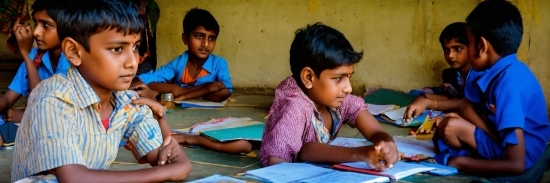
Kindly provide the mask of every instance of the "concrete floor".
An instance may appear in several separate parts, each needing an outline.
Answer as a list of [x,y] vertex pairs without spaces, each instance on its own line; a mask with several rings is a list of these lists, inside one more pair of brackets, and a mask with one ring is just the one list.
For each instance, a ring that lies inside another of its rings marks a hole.
[[[206,121],[213,118],[228,117],[248,117],[263,122],[268,113],[269,108],[274,96],[264,95],[244,95],[234,94],[231,100],[224,109],[186,109],[176,108],[175,112],[171,114],[167,114],[167,119],[170,125],[174,129],[178,129],[188,127],[198,122]],[[193,170],[187,181],[203,178],[214,174],[227,175],[235,175],[248,170],[260,168],[259,159],[259,150],[254,150],[254,155],[237,155],[221,153],[208,150],[192,148],[183,148],[192,162]],[[422,174],[419,174],[400,180],[400,182],[446,182],[452,183],[457,182],[471,182],[476,178],[464,175],[460,175],[447,177],[440,177]],[[115,162],[111,167],[111,170],[129,170],[146,168],[150,165],[139,165],[131,153],[122,147]],[[0,182],[9,182],[13,150],[0,150]],[[384,128],[392,135],[406,135],[409,129],[396,127],[389,125],[383,124]],[[339,133],[339,136],[346,137],[361,137],[357,130],[353,129],[348,126],[344,126]],[[542,182],[550,182],[550,173],[547,172]]]

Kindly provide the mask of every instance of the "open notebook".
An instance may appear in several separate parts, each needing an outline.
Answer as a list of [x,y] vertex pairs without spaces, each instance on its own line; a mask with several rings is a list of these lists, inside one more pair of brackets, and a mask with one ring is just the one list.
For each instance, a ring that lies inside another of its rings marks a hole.
[[[398,136],[394,136],[393,138],[398,149],[402,153],[406,156],[409,156],[421,154],[430,157],[435,157],[434,149],[433,140],[418,140],[412,137]],[[371,145],[372,143],[364,139],[356,138],[352,138],[338,137],[329,144],[333,145],[347,147],[355,147]]]
[[398,126],[405,127],[418,127],[422,125],[426,120],[434,116],[438,116],[443,114],[439,111],[434,111],[426,110],[421,114],[417,117],[413,118],[411,122],[404,122],[403,118],[406,112],[407,107],[402,107],[397,109],[384,112],[380,114],[380,121],[386,123]]
[[369,168],[365,162],[360,162],[344,163],[331,166],[334,169],[364,173],[373,175],[382,176],[392,180],[398,180],[403,178],[417,173],[426,172],[431,170],[435,170],[437,168],[425,166],[421,164],[398,161],[391,169],[387,169],[383,172],[379,172],[375,170]]
[[284,183],[296,182],[311,183],[326,182],[337,183],[360,182],[366,183],[383,182],[388,182],[389,180],[387,177],[377,176],[367,174],[363,174],[351,172],[345,172],[316,166],[304,163],[280,163],[275,165],[270,166],[254,170],[246,171],[245,177],[258,180],[261,182]]
[[221,102],[215,102],[199,99],[191,99],[193,100],[175,101],[174,103],[179,105],[183,108],[192,108],[211,109],[222,108],[227,104],[228,100],[225,100]]
[[188,128],[180,129],[174,129],[171,131],[178,133],[194,134],[198,134],[204,136],[213,140],[222,142],[242,139],[246,140],[261,141],[265,124],[247,117],[243,118],[238,118],[228,117],[226,118],[222,118],[212,119],[208,121],[204,122],[198,123]]

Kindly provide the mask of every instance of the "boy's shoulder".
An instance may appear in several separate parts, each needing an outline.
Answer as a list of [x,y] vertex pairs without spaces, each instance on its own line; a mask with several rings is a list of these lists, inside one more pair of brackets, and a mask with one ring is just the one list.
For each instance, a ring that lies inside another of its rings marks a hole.
[[44,99],[45,98],[53,98],[51,97],[62,99],[67,99],[67,95],[68,96],[72,95],[74,90],[72,88],[73,85],[69,80],[66,75],[60,74],[54,74],[53,76],[44,80],[37,85],[31,93],[29,100],[32,100],[32,98]]

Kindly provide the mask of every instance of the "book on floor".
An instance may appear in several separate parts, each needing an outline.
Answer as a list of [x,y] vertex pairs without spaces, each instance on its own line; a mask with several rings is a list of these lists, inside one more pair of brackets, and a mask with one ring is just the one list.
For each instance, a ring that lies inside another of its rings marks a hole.
[[435,170],[437,168],[426,166],[421,164],[415,163],[410,163],[399,161],[391,168],[386,168],[385,172],[380,172],[369,168],[365,162],[358,162],[344,163],[333,165],[332,168],[334,169],[362,173],[386,177],[390,180],[398,180],[403,178],[414,174],[419,173]]
[[178,133],[182,133],[200,135],[204,136],[213,140],[223,142],[242,139],[244,140],[261,141],[265,124],[247,117],[243,118],[238,118],[228,117],[226,118],[222,118],[212,119],[208,121],[204,122],[198,123],[188,128],[180,129],[174,129],[171,131]]
[[225,100],[221,102],[214,102],[206,100],[200,99],[190,99],[192,100],[176,101],[174,103],[179,105],[183,108],[191,108],[210,109],[217,109],[222,108],[227,104],[228,100]]

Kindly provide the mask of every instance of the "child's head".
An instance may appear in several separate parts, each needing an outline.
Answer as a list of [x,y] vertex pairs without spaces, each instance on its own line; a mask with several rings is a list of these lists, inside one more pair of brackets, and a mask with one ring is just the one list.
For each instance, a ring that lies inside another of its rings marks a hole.
[[439,38],[444,54],[445,59],[448,64],[454,69],[461,69],[465,67],[470,67],[470,64],[468,60],[467,50],[468,40],[466,33],[466,24],[462,22],[454,22],[456,23],[449,24],[441,33]]
[[352,88],[350,82],[350,78],[354,71],[354,64],[361,60],[363,53],[354,51],[350,43],[341,32],[328,26],[319,23],[317,23],[298,30],[290,49],[290,65],[293,77],[309,98],[317,104],[332,107],[338,107],[341,103],[346,95],[352,92]]
[[57,31],[57,27],[58,13],[61,9],[63,5],[61,0],[36,0],[32,6],[32,18],[35,23],[33,34],[35,40],[37,45],[38,49],[43,50],[50,50],[61,49],[61,43],[58,36]]
[[521,42],[523,31],[522,18],[518,9],[512,3],[502,0],[488,0],[480,3],[470,14],[466,19],[467,27],[467,34],[469,41],[468,51],[469,59],[473,68],[476,70],[483,70],[492,66],[491,60],[496,60],[490,58],[492,52],[500,57],[504,57],[508,55],[516,53]]
[[193,8],[186,13],[183,22],[183,28],[182,39],[184,44],[188,46],[188,51],[191,56],[201,59],[206,59],[214,49],[215,47],[216,40],[220,30],[218,23],[212,14],[205,10],[196,8]]
[[138,50],[140,39],[140,34],[144,27],[144,23],[140,17],[137,9],[130,1],[120,0],[74,0],[71,5],[64,9],[59,15],[58,30],[58,34],[62,42],[62,49],[69,61],[77,68],[80,73],[97,93],[99,88],[104,91],[121,90],[126,90],[129,86],[137,70],[138,60]]

